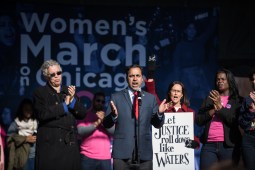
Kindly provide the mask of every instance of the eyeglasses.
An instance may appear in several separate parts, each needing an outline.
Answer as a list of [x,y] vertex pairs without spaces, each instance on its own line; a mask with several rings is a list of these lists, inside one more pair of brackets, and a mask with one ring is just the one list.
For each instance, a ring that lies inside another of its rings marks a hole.
[[182,93],[182,91],[180,90],[175,90],[173,89],[169,91],[172,93]]
[[100,103],[105,104],[105,100],[103,100],[97,99],[96,102]]
[[62,73],[62,71],[57,71],[59,72],[49,74],[49,75],[51,78],[56,76],[57,75],[61,75]]

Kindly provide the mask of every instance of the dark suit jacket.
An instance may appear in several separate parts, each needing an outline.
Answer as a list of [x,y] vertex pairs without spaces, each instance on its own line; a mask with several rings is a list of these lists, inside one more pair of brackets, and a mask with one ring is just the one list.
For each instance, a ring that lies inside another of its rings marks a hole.
[[[107,110],[106,115],[104,122],[104,127],[108,128],[112,127],[115,123],[115,130],[113,144],[113,150],[112,154],[113,158],[122,159],[127,159],[132,158],[132,153],[135,146],[135,126],[136,120],[133,111],[132,107],[132,103],[127,89],[122,90],[122,91],[112,94],[111,99],[115,104],[117,108],[118,112],[118,116],[116,120],[113,119],[111,113],[111,107],[109,106]],[[160,119],[158,116],[158,105],[156,99],[152,94],[142,91],[142,103],[139,110],[139,140],[140,160],[152,160],[153,156],[152,145],[152,125],[157,128],[163,127],[164,119],[164,115]]]

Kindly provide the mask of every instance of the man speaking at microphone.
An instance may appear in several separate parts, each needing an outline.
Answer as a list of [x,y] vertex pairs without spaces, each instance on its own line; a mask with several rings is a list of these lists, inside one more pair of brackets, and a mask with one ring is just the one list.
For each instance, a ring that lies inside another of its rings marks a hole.
[[156,128],[162,127],[164,120],[164,112],[168,106],[165,102],[165,100],[158,106],[156,99],[152,94],[146,92],[141,90],[141,85],[143,81],[142,72],[142,68],[138,65],[132,65],[127,69],[126,74],[126,79],[128,83],[128,87],[121,91],[115,93],[111,95],[111,100],[110,104],[107,109],[103,124],[107,129],[115,125],[115,130],[113,138],[113,147],[112,151],[113,163],[114,170],[152,170],[152,161],[153,157],[152,142],[152,125]]

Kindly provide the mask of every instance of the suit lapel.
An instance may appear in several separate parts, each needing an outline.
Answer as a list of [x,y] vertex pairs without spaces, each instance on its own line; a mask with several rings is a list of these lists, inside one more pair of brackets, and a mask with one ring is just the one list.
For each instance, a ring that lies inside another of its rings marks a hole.
[[125,98],[127,101],[127,102],[131,109],[132,109],[132,104],[129,94],[128,89],[125,89],[123,94]]
[[141,91],[141,97],[142,101],[145,99],[145,95],[144,91]]

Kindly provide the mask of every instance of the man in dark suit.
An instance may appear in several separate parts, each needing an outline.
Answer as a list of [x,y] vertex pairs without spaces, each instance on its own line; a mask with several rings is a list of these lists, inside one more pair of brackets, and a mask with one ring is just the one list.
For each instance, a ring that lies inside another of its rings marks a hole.
[[[141,90],[141,85],[143,81],[142,72],[142,68],[138,65],[133,65],[128,68],[126,73],[126,77],[128,84],[128,88],[116,93],[112,94],[111,98],[111,102],[107,110],[106,115],[104,119],[103,124],[107,129],[115,125],[115,130],[113,142],[113,148],[112,152],[113,162],[113,166],[115,170],[127,170],[131,169],[148,170],[152,170],[152,161],[153,157],[152,142],[152,125],[157,128],[163,127],[164,119],[164,111],[168,108],[168,104],[165,103],[165,100],[158,106],[156,99],[153,95]],[[135,115],[133,107],[133,97],[136,90],[138,92],[139,106],[139,115],[137,119]]]
[[79,145],[77,139],[76,119],[83,119],[86,113],[86,109],[75,94],[75,86],[66,86],[62,85],[62,69],[59,63],[54,60],[47,60],[42,64],[41,69],[42,73],[47,82],[45,86],[38,87],[34,92],[33,97],[36,116],[39,122],[39,126],[37,136],[35,170],[80,170],[81,168],[79,149]]

